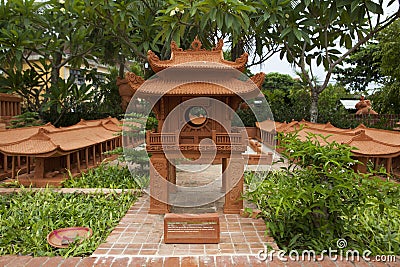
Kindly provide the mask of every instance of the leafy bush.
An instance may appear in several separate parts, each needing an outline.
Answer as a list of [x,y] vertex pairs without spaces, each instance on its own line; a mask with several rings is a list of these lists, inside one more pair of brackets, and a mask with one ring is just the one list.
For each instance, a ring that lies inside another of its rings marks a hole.
[[39,117],[38,113],[34,112],[26,112],[24,113],[23,113],[14,117],[10,122],[11,126],[10,124],[9,128],[18,128],[34,126],[39,126],[44,124],[39,118]]
[[[47,189],[41,192],[26,191],[18,193],[0,196],[0,255],[11,254],[17,254],[39,256],[53,256],[57,255],[66,256],[86,256],[92,254],[99,244],[103,242],[129,208],[137,198],[134,194],[125,193],[118,195],[114,193],[106,195],[102,194],[60,194]],[[79,244],[75,243],[68,248],[62,249],[53,248],[47,242],[46,238],[47,234],[56,229],[74,226],[81,226],[90,227],[93,231],[93,236]]]
[[128,167],[119,165],[101,164],[98,168],[91,169],[86,172],[75,178],[70,176],[67,180],[63,181],[63,187],[70,188],[100,188],[123,189],[133,189],[141,187],[137,184],[138,179],[142,180],[142,177],[132,177]]
[[247,192],[245,197],[255,203],[262,212],[261,214],[271,234],[282,249],[290,250],[295,249],[301,250],[310,249],[320,252],[325,249],[331,248],[335,249],[337,240],[342,237],[348,241],[347,249],[368,249],[376,254],[386,253],[391,254],[400,253],[400,189],[399,185],[366,175],[353,172],[352,165],[358,163],[352,158],[351,147],[334,142],[326,144],[326,138],[310,134],[305,141],[300,141],[295,133],[281,136],[281,145],[284,150],[283,154],[288,160],[288,167],[282,170],[269,173],[268,177],[253,191]]

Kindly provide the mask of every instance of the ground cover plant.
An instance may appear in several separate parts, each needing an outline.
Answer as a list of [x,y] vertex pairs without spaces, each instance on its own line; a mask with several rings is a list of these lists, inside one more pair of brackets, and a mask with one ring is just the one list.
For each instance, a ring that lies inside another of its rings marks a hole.
[[[86,256],[92,254],[98,245],[103,242],[137,198],[137,194],[127,193],[118,194],[114,193],[106,194],[66,194],[56,193],[46,188],[44,191],[36,192],[25,190],[21,192],[0,196],[0,255],[13,254],[40,256]],[[51,247],[47,242],[46,238],[47,234],[56,229],[75,226],[81,226],[90,227],[93,231],[93,236],[79,244],[77,243],[71,244],[69,248],[59,249]]]
[[123,189],[134,189],[140,187],[137,181],[143,180],[140,174],[136,175],[139,177],[133,177],[130,172],[127,166],[123,166],[119,164],[116,165],[112,164],[102,164],[96,168],[91,169],[77,177],[71,177],[63,182],[63,187],[70,188],[100,188]]
[[[278,171],[270,172],[258,187],[246,193],[245,197],[256,204],[266,224],[269,234],[273,236],[280,248],[288,251],[294,249],[299,251],[312,249],[318,252],[330,249],[338,249],[337,242],[341,238],[347,240],[347,245],[344,249],[356,249],[361,253],[365,250],[370,250],[373,254],[398,255],[400,251],[400,187],[398,183],[383,179],[375,174],[360,174],[353,171],[352,167],[356,162],[351,156],[351,147],[335,143],[320,145],[326,141],[323,136],[309,135],[307,141],[300,141],[295,133],[281,136],[281,146],[284,150],[283,155],[288,159],[288,167]],[[247,177],[246,181],[250,181],[252,177]]]

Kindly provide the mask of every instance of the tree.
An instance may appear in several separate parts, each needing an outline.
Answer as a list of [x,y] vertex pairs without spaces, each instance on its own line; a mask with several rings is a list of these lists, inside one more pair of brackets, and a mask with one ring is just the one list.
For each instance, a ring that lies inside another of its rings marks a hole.
[[380,49],[379,53],[381,60],[380,71],[385,77],[384,86],[374,94],[374,107],[382,113],[389,113],[400,114],[400,68],[398,63],[398,59],[400,55],[399,46],[400,48],[400,20],[398,20],[379,34],[377,39],[379,42]]
[[374,110],[379,113],[394,114],[400,114],[400,81],[396,80],[386,84],[382,87],[375,91],[371,98],[373,105]]
[[[96,60],[96,53],[99,44],[94,40],[101,38],[101,34],[95,27],[85,24],[79,18],[80,14],[87,8],[84,1],[74,1],[70,4],[65,4],[60,1],[52,0],[41,3],[30,0],[24,1],[2,1],[0,5],[0,68],[4,73],[2,84],[9,84],[4,88],[11,92],[15,92],[24,97],[32,111],[41,112],[41,108],[49,102],[51,94],[56,91],[57,87],[64,82],[60,77],[60,69],[64,66],[68,65],[73,68],[80,68],[84,65],[89,66],[88,60]],[[37,57],[38,63],[31,62],[33,57]],[[18,79],[24,82],[29,81],[26,85],[19,83]],[[51,107],[53,112],[57,109],[56,105]]]
[[379,113],[400,113],[400,95],[398,89],[400,85],[400,68],[397,59],[399,57],[400,37],[400,19],[396,21],[378,34],[373,42],[368,43],[365,47],[360,48],[345,62],[351,64],[349,67],[337,70],[338,76],[338,80],[343,84],[348,85],[350,89],[363,90],[372,82],[379,83],[380,87],[375,88],[371,97],[374,109]]
[[94,94],[92,87],[85,84],[79,86],[74,83],[74,79],[68,79],[67,81],[63,80],[58,81],[56,85],[53,84],[51,88],[51,93],[42,95],[48,99],[46,105],[44,105],[43,109],[46,110],[53,108],[55,108],[51,111],[57,115],[56,119],[53,122],[54,125],[58,125],[58,123],[63,116],[68,112],[75,111],[85,102],[89,102],[92,98]]
[[370,42],[365,46],[358,48],[357,51],[348,58],[343,61],[350,66],[346,67],[339,67],[334,70],[334,74],[336,75],[336,80],[345,86],[349,89],[355,91],[362,91],[366,90],[371,83],[382,84],[384,81],[384,77],[381,72],[380,68],[381,64],[381,47],[378,43],[374,42]]
[[265,80],[262,86],[262,90],[274,90],[278,89],[285,90],[290,90],[295,84],[299,82],[299,81],[293,79],[290,75],[278,73],[276,72],[272,72],[265,75]]
[[[261,26],[257,21],[259,17],[258,10],[259,3],[255,1],[221,0],[203,0],[199,1],[183,0],[172,0],[164,9],[160,11],[160,15],[156,19],[156,23],[161,29],[155,39],[167,44],[173,40],[180,46],[188,47],[191,41],[197,36],[206,48],[211,48],[216,42],[219,39],[229,40],[230,44],[231,60],[235,60],[245,52],[254,52],[255,56],[248,66],[259,64],[264,62],[276,52],[279,44],[267,41],[266,35]],[[169,54],[168,48],[164,47],[160,54],[163,59]]]
[[123,77],[125,69],[129,69],[127,65],[128,61],[133,59],[143,64],[147,61],[146,53],[150,49],[159,53],[165,46],[153,38],[163,29],[157,25],[155,20],[158,16],[158,12],[166,5],[166,1],[148,0],[122,1],[107,0],[105,1],[85,1],[90,3],[90,8],[85,9],[85,13],[81,14],[81,18],[86,24],[96,28],[102,32],[103,38],[96,42],[101,42],[100,57],[105,63],[117,66],[119,67],[119,77]]
[[301,80],[294,79],[290,76],[286,74],[276,73],[268,73],[265,78],[265,82],[263,83],[262,90],[270,106],[272,112],[274,116],[274,120],[282,122],[285,121],[290,122],[292,119],[297,120],[308,119],[308,111],[310,104],[310,96],[309,91],[305,85]]
[[400,81],[400,67],[398,63],[398,59],[400,56],[400,48],[399,50],[400,42],[400,20],[398,20],[381,32],[377,37],[379,43],[380,51],[373,54],[377,57],[377,58],[381,60],[380,69],[381,73],[386,76]]
[[[154,18],[149,12],[156,12],[157,5],[164,1],[136,1],[127,3],[123,1],[89,1],[85,0],[65,1],[51,0],[41,3],[30,0],[25,1],[0,1],[0,69],[4,73],[0,77],[0,92],[14,92],[22,96],[27,104],[28,110],[40,113],[41,118],[51,118],[54,124],[62,118],[54,114],[62,115],[72,111],[77,112],[77,107],[83,107],[82,102],[87,102],[89,97],[94,97],[89,85],[78,87],[73,85],[73,80],[66,81],[60,78],[60,69],[65,66],[82,70],[89,67],[89,61],[120,66],[120,74],[124,72],[126,62],[131,59],[138,58],[144,62],[145,56],[151,40],[155,35]],[[94,82],[96,74],[91,71],[92,75],[86,80],[97,88],[96,97],[96,103],[101,104],[98,100],[115,102],[115,96],[109,95],[119,91],[112,88],[105,89]],[[49,110],[51,117],[43,113]],[[113,115],[118,109],[111,108]],[[92,109],[87,104],[84,109]],[[146,4],[154,3],[153,7]],[[116,77],[107,77],[111,80]]]
[[[306,79],[311,91],[310,121],[316,122],[318,117],[318,97],[327,86],[334,70],[338,65],[342,64],[345,59],[378,33],[396,20],[400,14],[400,9],[392,15],[382,19],[383,14],[383,0],[378,1],[362,0],[351,1],[347,0],[335,1],[330,0],[320,1],[276,1],[283,3],[280,10],[270,9],[267,5],[263,7],[265,22],[270,33],[275,35],[275,41],[282,43],[281,58],[286,57],[288,61],[298,68]],[[324,66],[326,73],[322,83],[314,79],[313,64]],[[392,5],[395,1],[391,0],[387,5]],[[337,49],[339,43],[341,50]]]
[[346,119],[348,117],[349,113],[340,102],[340,99],[347,98],[355,98],[357,97],[351,94],[340,84],[329,84],[327,87],[320,95],[318,103],[318,107],[319,113],[318,122],[323,123],[327,123],[329,122],[335,126],[340,128],[344,128],[355,127],[359,125],[354,125],[353,121]]

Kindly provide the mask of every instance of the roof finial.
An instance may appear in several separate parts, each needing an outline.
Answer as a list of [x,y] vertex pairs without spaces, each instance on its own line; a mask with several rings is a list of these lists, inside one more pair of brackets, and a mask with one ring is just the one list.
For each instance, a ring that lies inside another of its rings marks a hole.
[[219,39],[217,44],[213,49],[212,47],[212,51],[221,51],[223,47],[224,41],[223,43],[223,39]]
[[195,51],[200,51],[202,46],[202,44],[200,40],[199,41],[197,34],[194,40],[191,44],[192,50]]
[[171,51],[182,51],[182,48],[179,48],[179,47],[175,41],[171,41],[170,47],[171,49]]

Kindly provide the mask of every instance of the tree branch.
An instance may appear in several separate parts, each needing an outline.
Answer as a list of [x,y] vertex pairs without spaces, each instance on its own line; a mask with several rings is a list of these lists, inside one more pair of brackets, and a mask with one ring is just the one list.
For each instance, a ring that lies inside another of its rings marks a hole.
[[328,35],[327,26],[323,27],[325,28],[324,34],[325,38],[325,43],[324,41],[325,49],[326,58],[330,67],[331,63],[332,65],[331,57],[330,59],[328,48]]
[[64,66],[69,62],[74,59],[78,57],[82,57],[88,54],[95,46],[96,45],[92,45],[91,47],[82,52],[78,54],[73,55],[67,58],[58,65],[57,64],[56,68],[60,68]]
[[256,57],[253,57],[252,63],[247,65],[247,67],[250,67],[264,63],[266,61],[272,57],[273,55],[281,50],[282,50],[278,44],[277,44],[270,50],[265,54],[263,54],[257,62],[255,61]]
[[[354,46],[347,51],[340,57],[334,62],[331,65],[328,71],[328,73],[332,73],[333,69],[339,64],[348,56],[352,53],[362,45],[372,38],[375,34],[389,26],[390,24],[400,17],[400,8],[396,13],[389,17],[385,20],[379,25],[376,25],[375,29],[368,34],[363,38],[357,42]],[[328,84],[328,82],[325,78],[324,86]]]

